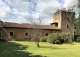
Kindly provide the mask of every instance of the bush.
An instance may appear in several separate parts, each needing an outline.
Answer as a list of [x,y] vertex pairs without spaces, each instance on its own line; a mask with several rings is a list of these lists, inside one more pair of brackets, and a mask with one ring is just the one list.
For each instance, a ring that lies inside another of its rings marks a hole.
[[40,42],[46,42],[47,38],[46,35],[45,37],[42,37],[40,38]]
[[68,42],[69,36],[65,33],[61,33],[60,36],[60,41],[61,43],[65,43]]
[[69,38],[67,34],[63,33],[54,33],[56,34],[52,34],[48,36],[47,41],[48,42],[54,44],[52,43],[57,44],[63,44],[64,42],[68,42],[68,38]]
[[[53,33],[48,36],[42,37],[40,39],[41,42],[48,42],[54,44],[60,44],[67,43],[68,42],[68,38],[69,38],[67,34],[63,33],[57,33],[53,34]],[[78,39],[78,41],[79,41],[79,40]]]
[[55,40],[55,44],[60,44],[60,40]]
[[47,42],[52,43],[52,44],[55,43],[56,37],[57,39],[57,33],[56,35],[54,34],[50,34],[47,39]]
[[[59,36],[59,34],[57,33],[53,34],[52,34],[48,36],[47,42],[51,43],[54,44],[52,43],[56,44],[57,41],[55,40],[58,40]],[[55,43],[55,41],[56,41],[56,42]]]

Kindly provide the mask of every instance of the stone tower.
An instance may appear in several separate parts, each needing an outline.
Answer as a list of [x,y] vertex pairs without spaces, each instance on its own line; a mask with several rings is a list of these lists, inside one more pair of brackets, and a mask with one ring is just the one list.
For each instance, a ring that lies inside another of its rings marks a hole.
[[69,37],[69,42],[73,42],[72,41],[74,37],[74,25],[75,13],[71,11],[63,10],[59,10],[61,11],[56,11],[58,12],[54,13],[53,18],[53,23],[57,23],[57,28],[58,26],[61,30],[63,32],[67,33],[67,34],[70,38]]

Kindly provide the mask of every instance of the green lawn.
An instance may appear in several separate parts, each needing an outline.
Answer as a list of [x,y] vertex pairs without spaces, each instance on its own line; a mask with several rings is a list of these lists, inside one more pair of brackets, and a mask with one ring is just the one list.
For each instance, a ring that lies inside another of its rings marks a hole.
[[48,43],[40,42],[40,46],[42,47],[38,48],[34,42],[19,41],[15,41],[7,42],[0,41],[0,57],[80,57],[80,43],[76,43],[66,44],[59,45],[53,44]]

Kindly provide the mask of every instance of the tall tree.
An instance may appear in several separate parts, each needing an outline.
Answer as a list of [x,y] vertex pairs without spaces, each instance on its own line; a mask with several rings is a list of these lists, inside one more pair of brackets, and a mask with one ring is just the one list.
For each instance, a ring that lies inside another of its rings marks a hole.
[[78,0],[77,7],[79,10],[78,16],[79,15],[77,19],[77,23],[76,30],[76,34],[80,36],[80,0]]
[[78,19],[76,29],[76,34],[80,36],[80,16],[79,14]]

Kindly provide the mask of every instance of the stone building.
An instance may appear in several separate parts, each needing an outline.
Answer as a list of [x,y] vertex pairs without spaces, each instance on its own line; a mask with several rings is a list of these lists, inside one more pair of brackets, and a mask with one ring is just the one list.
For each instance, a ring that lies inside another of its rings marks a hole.
[[[53,22],[49,25],[38,25],[40,26],[37,25],[40,29],[41,30],[39,35],[41,35],[38,37],[47,36],[52,33],[59,33],[63,32],[67,34],[69,36],[70,36],[69,42],[70,41],[71,43],[74,36],[74,23],[75,13],[70,11],[62,10],[58,11],[57,12],[53,14]],[[23,24],[11,23],[7,23],[0,21],[0,28],[1,26],[0,33],[0,39],[7,40],[13,40],[11,39],[18,40],[31,40],[36,34],[36,26],[32,24]]]

